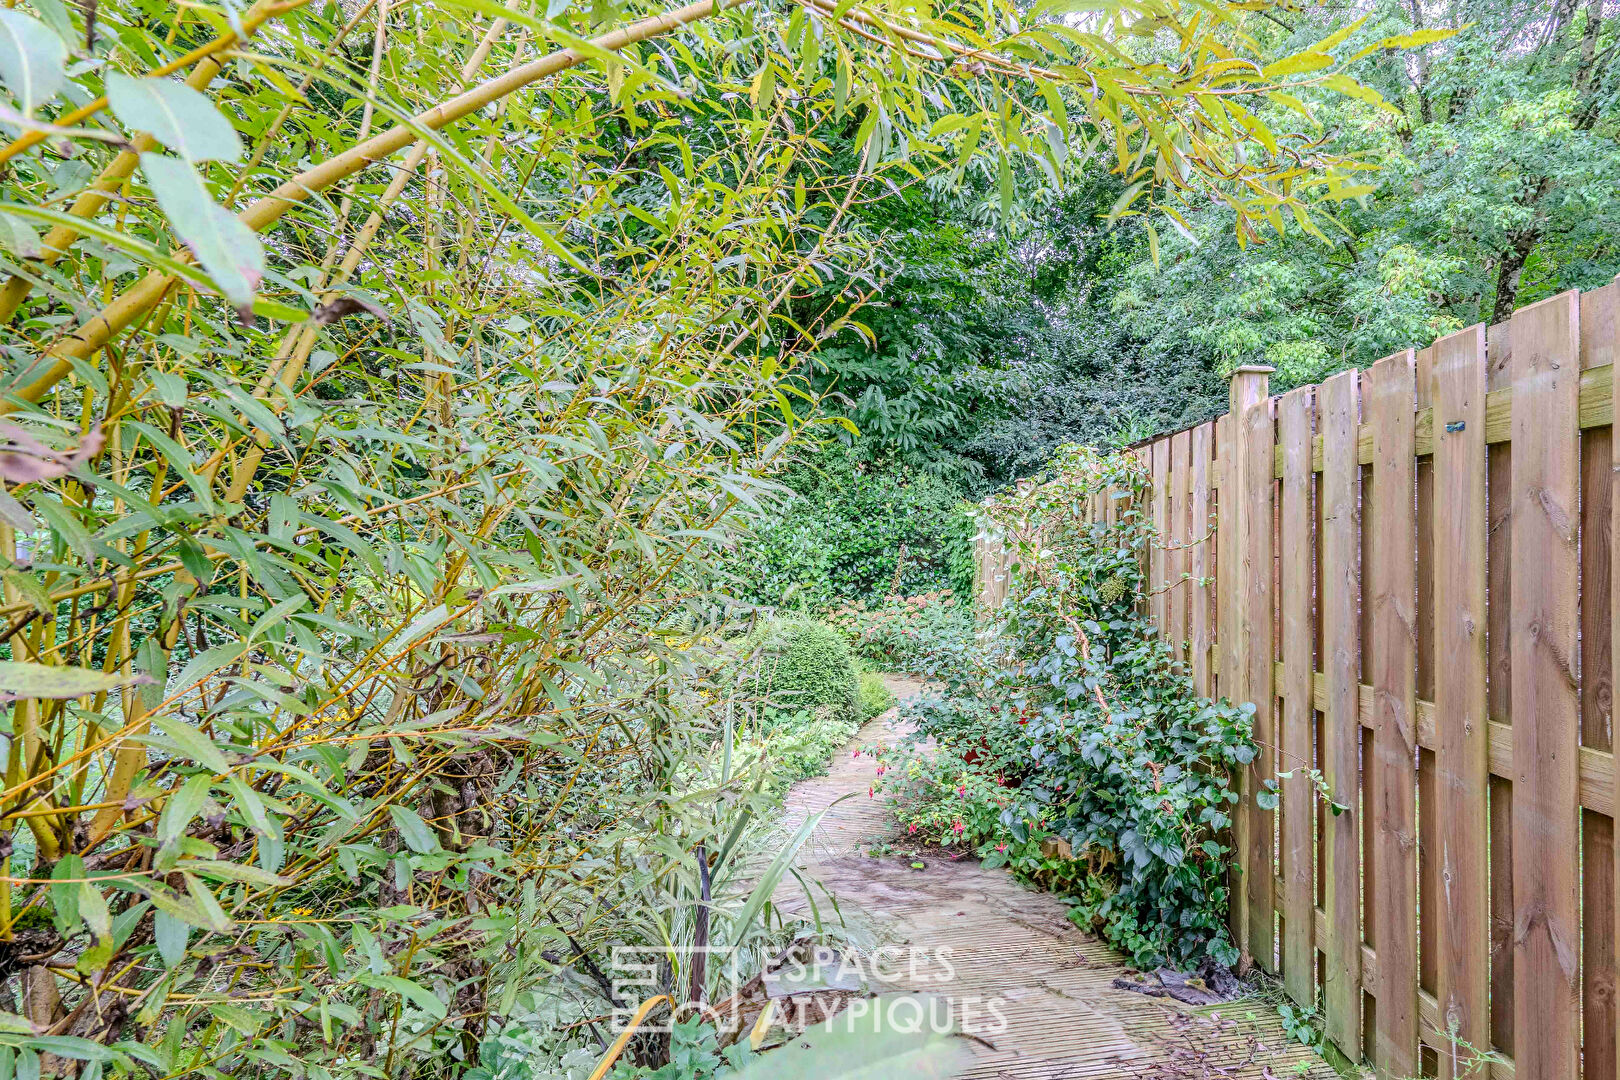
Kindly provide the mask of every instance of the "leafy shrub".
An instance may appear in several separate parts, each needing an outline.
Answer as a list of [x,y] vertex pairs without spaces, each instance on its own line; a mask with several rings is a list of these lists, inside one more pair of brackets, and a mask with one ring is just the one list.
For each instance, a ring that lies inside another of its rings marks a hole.
[[885,670],[915,672],[928,656],[947,644],[969,640],[973,632],[972,613],[969,605],[957,601],[955,597],[969,595],[946,590],[902,598],[892,597],[880,606],[871,609],[859,602],[842,607],[829,614],[828,622],[843,632],[856,656],[881,664]]
[[826,624],[801,620],[787,620],[768,625],[764,632],[760,663],[756,686],[760,699],[778,708],[815,710],[828,708],[833,719],[852,722],[860,715],[856,674],[848,646],[840,633]]
[[829,760],[855,735],[859,725],[855,719],[833,715],[830,708],[825,706],[818,709],[768,709],[763,712],[758,740],[744,747],[745,752],[755,749],[765,758],[769,772],[767,790],[777,795],[790,784],[825,773]]
[[[1237,957],[1226,930],[1228,838],[1233,793],[1228,772],[1252,760],[1251,709],[1195,697],[1188,676],[1137,609],[1143,586],[1140,557],[1153,535],[1136,511],[1123,510],[1113,524],[1084,522],[1071,515],[1089,494],[1110,486],[1133,494],[1141,506],[1147,481],[1134,461],[1066,447],[1047,484],[1002,497],[989,509],[990,526],[1002,532],[1018,560],[1006,604],[978,640],[941,643],[922,666],[947,688],[945,698],[910,708],[917,732],[885,771],[903,823],[920,839],[968,847],[995,864],[1068,894],[1080,922],[1097,930],[1139,964],[1233,962]],[[1042,854],[1048,837],[1068,843],[1073,859]]]
[[880,715],[895,705],[897,700],[880,675],[867,669],[857,661],[859,717],[862,722]]
[[855,599],[871,602],[893,593],[917,593],[971,585],[973,520],[962,504],[963,490],[933,475],[894,465],[880,469],[836,445],[789,470],[783,481],[794,494],[786,510],[762,515],[739,546],[731,568],[736,596],[756,603],[782,605],[795,599],[814,611]]

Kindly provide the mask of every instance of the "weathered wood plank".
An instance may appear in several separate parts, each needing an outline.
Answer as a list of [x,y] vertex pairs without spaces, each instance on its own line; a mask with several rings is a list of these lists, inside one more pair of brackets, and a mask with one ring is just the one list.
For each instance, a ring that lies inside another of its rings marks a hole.
[[1210,473],[1213,462],[1215,425],[1212,421],[1192,429],[1190,443],[1191,465],[1190,528],[1194,545],[1189,552],[1189,571],[1192,581],[1189,587],[1189,625],[1192,678],[1195,692],[1201,696],[1210,696],[1213,690],[1210,651],[1214,640],[1212,590],[1204,581],[1213,571],[1212,542],[1209,538],[1212,526]]
[[[1486,446],[1483,435],[1487,352],[1483,325],[1441,339],[1435,346],[1431,393],[1441,428],[1433,457],[1434,487],[1444,495],[1433,504],[1434,570],[1434,640],[1439,662],[1435,674],[1438,861],[1444,892],[1437,902],[1437,998],[1444,1027],[1455,1042],[1482,1048],[1489,1045],[1488,714],[1486,708]],[[1441,1076],[1450,1078],[1460,1072],[1460,1053],[1441,1054]]]
[[1366,588],[1372,611],[1369,684],[1373,687],[1374,755],[1367,767],[1375,869],[1368,905],[1384,980],[1377,993],[1374,1063],[1380,1075],[1394,1079],[1419,1074],[1416,996],[1418,981],[1417,928],[1416,700],[1415,459],[1412,440],[1415,394],[1415,359],[1411,351],[1379,361],[1369,370],[1365,414],[1374,434],[1374,493],[1370,507],[1369,548],[1365,562]]
[[1579,472],[1578,409],[1579,365],[1578,295],[1568,292],[1516,312],[1510,324],[1513,358],[1512,604],[1510,616],[1515,775],[1513,837],[1516,1067],[1539,1080],[1573,1080],[1579,1068],[1580,952],[1578,868],[1579,831],[1578,784],[1579,702],[1577,693]]
[[1254,740],[1261,750],[1245,770],[1241,794],[1249,819],[1243,852],[1246,916],[1244,955],[1263,970],[1275,972],[1274,812],[1256,804],[1255,796],[1274,782],[1276,745],[1273,682],[1273,574],[1273,499],[1271,465],[1275,440],[1271,403],[1267,396],[1268,369],[1239,369],[1233,377],[1229,403],[1237,425],[1236,465],[1240,478],[1232,517],[1237,525],[1237,589],[1233,599],[1238,609],[1236,631],[1241,654],[1237,675],[1242,689],[1239,699],[1254,704]]
[[1360,675],[1360,468],[1356,458],[1356,430],[1359,420],[1359,373],[1350,370],[1327,379],[1319,389],[1319,422],[1325,449],[1319,520],[1322,542],[1320,589],[1323,630],[1323,772],[1334,800],[1349,808],[1327,819],[1321,845],[1326,917],[1324,983],[1326,1035],[1353,1060],[1359,1060],[1362,1042],[1361,1022],[1360,763],[1359,679]]
[[[1215,517],[1217,524],[1215,536],[1217,572],[1212,602],[1218,623],[1217,636],[1219,663],[1215,667],[1217,695],[1243,701],[1241,681],[1237,673],[1241,668],[1242,653],[1236,628],[1239,604],[1233,599],[1238,594],[1236,561],[1240,543],[1235,511],[1237,483],[1227,483],[1216,495]],[[1247,904],[1244,900],[1244,881],[1240,857],[1234,857],[1229,868],[1229,925],[1234,945],[1242,950],[1247,939]],[[1215,420],[1217,466],[1223,477],[1236,478],[1236,457],[1235,418],[1230,412]],[[1246,803],[1241,799],[1232,809],[1231,844],[1236,856],[1247,851],[1249,814]],[[1238,787],[1241,793],[1242,779],[1240,774]]]
[[1315,794],[1307,773],[1314,765],[1314,663],[1313,590],[1311,557],[1313,551],[1311,450],[1313,418],[1313,388],[1303,387],[1284,395],[1277,405],[1278,438],[1284,454],[1285,469],[1281,487],[1281,554],[1280,597],[1282,628],[1282,677],[1277,686],[1281,699],[1281,769],[1290,776],[1281,780],[1280,860],[1282,884],[1279,904],[1283,917],[1282,974],[1286,990],[1295,1001],[1308,1008],[1314,1006],[1315,990],[1313,825],[1315,816]]
[[1151,521],[1156,538],[1149,555],[1150,613],[1161,640],[1167,640],[1166,547],[1169,541],[1170,453],[1169,439],[1158,439],[1149,446],[1152,485],[1151,502]]
[[1186,580],[1189,554],[1188,547],[1192,537],[1189,526],[1190,431],[1182,430],[1169,438],[1171,489],[1169,503],[1169,538],[1173,544],[1166,557],[1166,570],[1169,583],[1167,597],[1167,621],[1168,637],[1175,659],[1183,662],[1187,659],[1188,614],[1190,586]]

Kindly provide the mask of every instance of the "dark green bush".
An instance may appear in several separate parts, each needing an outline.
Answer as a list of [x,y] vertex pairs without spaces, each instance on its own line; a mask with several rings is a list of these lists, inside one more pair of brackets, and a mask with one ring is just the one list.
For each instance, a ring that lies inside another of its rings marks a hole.
[[775,707],[788,712],[807,710],[818,713],[825,711],[833,720],[852,721],[859,719],[858,683],[852,657],[843,635],[831,627],[812,621],[791,620],[772,624],[765,630],[757,686],[760,697]]
[[777,507],[754,523],[751,534],[740,542],[730,566],[732,595],[759,604],[800,606],[819,611],[849,601],[876,602],[891,594],[910,595],[947,589],[970,590],[972,580],[971,541],[975,528],[959,487],[933,475],[898,466],[876,467],[835,446],[792,468],[783,479],[794,494],[785,508]]

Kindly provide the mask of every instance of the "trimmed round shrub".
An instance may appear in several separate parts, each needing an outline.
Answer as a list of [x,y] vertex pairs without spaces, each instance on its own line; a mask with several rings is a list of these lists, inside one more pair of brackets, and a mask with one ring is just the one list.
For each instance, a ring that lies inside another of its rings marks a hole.
[[851,655],[843,635],[831,627],[811,621],[786,621],[774,624],[766,633],[758,685],[759,693],[773,705],[786,710],[806,709],[818,711],[825,708],[835,719],[853,721],[860,717],[857,679]]
[[860,708],[860,718],[862,722],[882,714],[897,703],[897,698],[888,688],[879,674],[858,668],[858,693]]

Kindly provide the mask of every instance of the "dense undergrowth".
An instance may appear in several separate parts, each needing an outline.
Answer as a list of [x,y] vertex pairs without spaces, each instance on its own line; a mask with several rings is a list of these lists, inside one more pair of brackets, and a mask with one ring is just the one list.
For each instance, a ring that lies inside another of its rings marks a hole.
[[[1022,486],[988,504],[985,527],[1004,538],[1015,561],[1007,602],[976,632],[934,636],[918,666],[943,692],[909,709],[918,731],[887,764],[885,780],[907,834],[919,840],[966,849],[1070,898],[1079,923],[1099,931],[1139,965],[1233,963],[1237,957],[1226,927],[1229,814],[1237,798],[1228,773],[1254,758],[1249,707],[1197,698],[1186,673],[1138,610],[1144,587],[1141,557],[1156,538],[1140,512],[1148,479],[1133,458],[1068,447],[1055,459],[1043,483]],[[1091,494],[1110,488],[1124,495],[1114,523],[1086,522],[1077,512]]]

